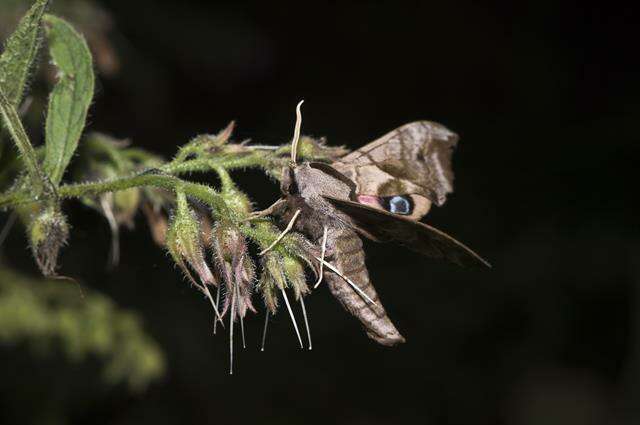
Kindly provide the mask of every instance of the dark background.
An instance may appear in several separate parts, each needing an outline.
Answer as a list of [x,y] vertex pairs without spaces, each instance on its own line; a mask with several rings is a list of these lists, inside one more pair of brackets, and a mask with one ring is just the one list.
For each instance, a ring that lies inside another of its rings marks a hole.
[[[22,377],[69,412],[72,423],[119,424],[249,423],[454,424],[587,424],[636,423],[640,418],[640,292],[639,233],[635,209],[640,81],[638,75],[634,10],[608,3],[542,1],[513,4],[466,1],[440,2],[158,2],[148,0],[102,2],[116,24],[110,36],[121,58],[119,75],[101,78],[89,128],[132,139],[135,144],[170,157],[178,146],[199,133],[216,132],[233,119],[237,120],[236,138],[268,144],[285,143],[291,136],[296,101],[305,98],[303,132],[356,148],[404,123],[419,119],[437,120],[462,136],[454,161],[457,189],[444,208],[433,210],[426,221],[455,235],[487,258],[495,267],[490,271],[467,271],[425,259],[396,247],[366,244],[370,272],[391,316],[408,342],[392,350],[373,344],[323,287],[307,300],[314,341],[313,352],[299,350],[287,316],[282,311],[271,326],[265,353],[257,351],[263,315],[247,320],[248,349],[236,356],[237,373],[229,377],[226,335],[211,336],[210,308],[181,278],[164,253],[152,243],[141,216],[137,219],[138,231],[122,233],[122,265],[114,272],[105,272],[110,233],[102,218],[86,208],[69,209],[75,232],[64,254],[62,271],[113,297],[119,304],[142,313],[147,328],[167,353],[168,373],[139,396],[118,388],[78,391],[76,381],[93,381],[92,372],[54,360],[22,366]],[[258,172],[235,173],[243,187],[262,208],[278,196],[278,189]],[[9,239],[13,261],[32,268],[20,231]],[[3,393],[16,418],[35,400]]]

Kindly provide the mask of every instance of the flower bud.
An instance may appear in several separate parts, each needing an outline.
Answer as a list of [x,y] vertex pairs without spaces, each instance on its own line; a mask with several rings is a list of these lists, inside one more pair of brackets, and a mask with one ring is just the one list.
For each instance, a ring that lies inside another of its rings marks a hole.
[[255,275],[253,263],[250,259],[245,238],[237,226],[229,222],[220,222],[215,225],[212,235],[213,239],[214,260],[227,289],[222,315],[230,308],[232,302],[236,303],[235,314],[240,317],[245,317],[247,309],[256,312],[251,302],[251,298]]
[[213,247],[216,261],[218,262],[222,261],[231,263],[246,251],[246,242],[238,227],[234,224],[227,221],[223,221],[216,224],[213,230]]
[[333,160],[343,156],[349,152],[344,146],[335,147],[331,146],[326,146],[326,141],[324,138],[316,139],[306,136],[302,136],[299,140],[298,149],[298,156],[301,158],[312,158],[315,160]]
[[125,225],[131,229],[133,226],[133,219],[137,211],[140,204],[141,193],[139,188],[132,188],[120,191],[113,193],[112,204],[113,214],[118,225]]
[[299,260],[294,257],[289,256],[285,256],[283,260],[284,268],[284,273],[290,285],[294,291],[296,299],[298,299],[302,296],[310,292],[310,291],[307,285],[303,266]]
[[272,275],[268,273],[263,271],[260,276],[258,284],[258,291],[262,294],[265,306],[272,314],[276,313],[278,306],[278,291],[276,282],[274,280]]
[[284,263],[281,255],[270,250],[260,259],[262,270],[258,287],[263,296],[265,306],[269,309],[271,313],[275,314],[278,306],[278,292],[286,287],[286,281],[284,271]]
[[230,188],[224,188],[221,195],[225,203],[229,208],[232,211],[237,214],[241,214],[242,217],[250,213],[252,209],[251,203],[247,195],[243,192],[233,187]]
[[166,247],[176,263],[180,266],[187,276],[190,277],[189,272],[185,265],[185,261],[196,272],[203,283],[217,285],[214,277],[205,260],[201,237],[200,225],[193,212],[188,205],[186,197],[183,193],[178,193],[176,209],[168,229],[166,237]]
[[57,266],[57,261],[60,248],[65,245],[69,234],[69,226],[65,217],[60,210],[58,205],[51,205],[40,211],[32,219],[28,227],[28,232],[31,249],[40,270],[46,276],[55,275],[55,271]]

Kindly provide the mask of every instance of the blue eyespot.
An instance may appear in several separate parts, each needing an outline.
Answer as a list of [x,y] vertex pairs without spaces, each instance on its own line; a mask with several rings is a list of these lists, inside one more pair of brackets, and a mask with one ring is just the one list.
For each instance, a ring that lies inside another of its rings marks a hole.
[[386,210],[394,214],[405,215],[410,215],[413,210],[413,204],[412,199],[408,196],[394,195],[396,196],[382,197],[382,203]]

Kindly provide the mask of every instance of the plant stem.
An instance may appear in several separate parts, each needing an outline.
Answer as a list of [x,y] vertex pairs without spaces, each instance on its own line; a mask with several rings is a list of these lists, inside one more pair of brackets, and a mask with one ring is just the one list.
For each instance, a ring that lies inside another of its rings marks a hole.
[[[218,173],[233,169],[253,167],[267,168],[275,162],[281,160],[279,151],[273,152],[258,151],[247,148],[247,151],[237,151],[235,146],[233,151],[220,153],[216,156],[180,161],[175,160],[160,166],[156,169],[131,176],[102,181],[61,185],[58,190],[58,195],[61,199],[95,195],[103,193],[123,190],[135,187],[148,186],[156,187],[174,191],[178,188],[183,189],[187,195],[194,197],[214,208],[217,213],[229,213],[228,208],[221,195],[212,188],[206,185],[188,182],[176,176],[197,172],[206,172],[217,171]],[[18,189],[0,194],[0,208],[12,205],[39,201],[29,192],[23,189]]]
[[222,168],[228,170],[233,169],[253,167],[266,167],[271,163],[279,159],[271,153],[265,154],[265,152],[252,151],[245,153],[223,153],[215,157],[191,159],[182,162],[175,160],[159,168],[168,174],[182,174],[194,172],[205,172],[212,171],[217,168]]
[[16,109],[0,90],[0,112],[4,120],[5,127],[9,132],[21,155],[32,184],[37,194],[41,194],[44,188],[46,177],[39,165],[36,153],[26,133],[16,110]]
[[186,194],[200,200],[213,208],[219,213],[226,212],[227,208],[220,195],[212,188],[202,184],[185,181],[175,176],[156,173],[153,170],[129,177],[120,178],[101,182],[94,182],[78,184],[64,185],[59,188],[59,196],[62,198],[69,198],[101,194],[101,193],[119,191],[142,186],[150,186],[172,191],[181,190]]
[[[212,207],[217,214],[228,214],[228,209],[222,197],[211,187],[201,184],[185,181],[175,176],[163,174],[159,171],[151,170],[146,172],[132,176],[103,181],[74,184],[59,186],[58,195],[60,199],[97,195],[108,192],[114,192],[142,186],[150,186],[172,191],[183,190],[185,194],[191,196]],[[24,191],[14,191],[0,195],[0,207],[38,201]]]

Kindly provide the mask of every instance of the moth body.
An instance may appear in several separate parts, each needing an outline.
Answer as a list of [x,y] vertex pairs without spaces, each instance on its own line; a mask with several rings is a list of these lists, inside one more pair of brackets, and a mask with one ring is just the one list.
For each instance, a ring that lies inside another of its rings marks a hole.
[[353,230],[332,228],[328,230],[327,245],[332,247],[330,261],[344,274],[358,286],[376,304],[372,304],[354,291],[341,277],[332,272],[325,272],[325,279],[332,294],[342,305],[347,311],[360,320],[369,338],[385,346],[392,346],[406,341],[389,318],[369,277],[368,270],[365,263],[365,256],[362,246],[362,240]]
[[[383,345],[393,345],[405,341],[387,315],[369,278],[360,236],[376,241],[397,243],[429,257],[446,260],[461,266],[476,267],[490,267],[489,263],[469,248],[449,235],[419,220],[427,214],[432,205],[443,206],[448,194],[453,191],[453,172],[451,168],[451,156],[458,139],[457,135],[438,123],[421,121],[405,125],[330,164],[304,162],[297,165],[293,154],[291,166],[284,170],[282,184],[286,207],[281,217],[288,222],[295,221],[295,228],[322,247],[326,228],[326,258],[340,274],[325,268],[324,278],[330,290],[348,312],[360,320],[370,338]],[[299,134],[299,121],[293,134]],[[299,213],[297,221],[292,219]]]
[[293,169],[285,185],[288,208],[283,218],[288,221],[298,209],[301,213],[295,229],[305,234],[319,246],[322,242],[325,226],[327,230],[327,259],[344,275],[357,285],[372,301],[367,300],[355,291],[344,278],[329,270],[325,270],[324,278],[333,296],[337,298],[344,308],[359,320],[370,338],[383,345],[392,346],[405,341],[389,318],[370,279],[365,262],[362,240],[352,228],[351,218],[337,209],[324,198],[329,197],[348,200],[354,187],[322,169],[316,168],[308,163],[303,163]]

